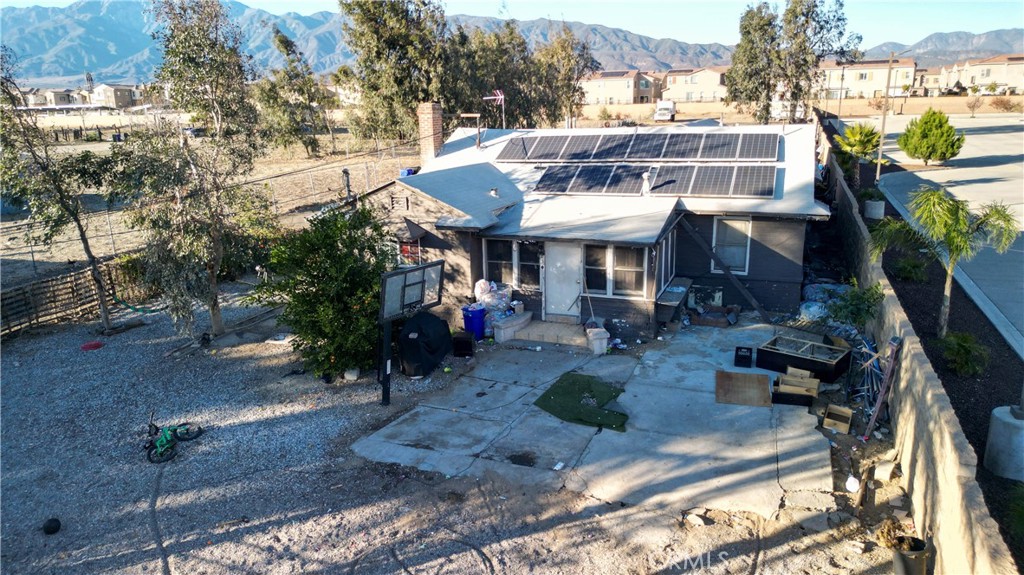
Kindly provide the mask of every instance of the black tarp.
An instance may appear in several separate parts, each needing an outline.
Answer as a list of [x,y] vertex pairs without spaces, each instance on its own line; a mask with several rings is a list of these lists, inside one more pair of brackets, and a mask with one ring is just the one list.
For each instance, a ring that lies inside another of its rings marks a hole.
[[406,321],[399,338],[398,347],[398,353],[401,364],[401,370],[404,375],[412,377],[429,375],[444,359],[453,349],[452,339],[449,327],[445,321],[427,312],[420,312]]

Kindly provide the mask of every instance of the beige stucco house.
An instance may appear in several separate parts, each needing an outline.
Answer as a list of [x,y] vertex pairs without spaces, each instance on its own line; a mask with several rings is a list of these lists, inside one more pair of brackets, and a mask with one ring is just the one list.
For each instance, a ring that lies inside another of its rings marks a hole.
[[609,105],[638,103],[640,72],[636,70],[628,70],[626,71],[602,71],[592,74],[581,81],[581,86],[585,94],[585,100],[587,104],[602,104]]
[[[866,60],[854,63],[848,63],[832,60],[821,62],[818,93],[822,99],[874,98],[885,95],[886,79],[890,64],[888,58],[879,60]],[[904,86],[913,86],[916,79],[916,64],[912,58],[897,58],[892,60],[891,75],[889,81],[889,96],[904,96]]]
[[133,106],[140,102],[142,98],[141,92],[131,85],[111,84],[100,84],[94,88],[90,98],[90,103],[95,105],[113,108],[125,108]]
[[723,66],[688,69],[675,69],[667,72],[662,98],[679,102],[718,102],[726,96],[725,75],[729,67]]
[[[1024,54],[1005,54],[974,62],[967,61],[961,68],[959,78],[965,87],[978,86],[983,94],[988,93],[1018,93],[1024,90]],[[989,90],[994,83],[996,90]]]

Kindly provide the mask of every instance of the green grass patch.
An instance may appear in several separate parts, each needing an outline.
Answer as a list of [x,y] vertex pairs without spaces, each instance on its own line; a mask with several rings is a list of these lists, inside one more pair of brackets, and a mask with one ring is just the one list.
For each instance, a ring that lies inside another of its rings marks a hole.
[[595,377],[570,372],[564,374],[540,397],[535,402],[536,406],[565,421],[624,432],[628,415],[615,411],[603,409],[606,404],[618,397],[623,390],[605,383]]

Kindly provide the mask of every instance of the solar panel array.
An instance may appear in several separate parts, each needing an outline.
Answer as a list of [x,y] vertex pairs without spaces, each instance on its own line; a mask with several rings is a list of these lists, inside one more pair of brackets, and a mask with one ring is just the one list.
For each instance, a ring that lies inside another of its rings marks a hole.
[[550,162],[599,161],[603,162],[672,161],[676,160],[693,161],[774,161],[778,159],[779,135],[768,133],[707,133],[665,134],[638,133],[626,134],[535,136],[517,137],[510,139],[497,157],[498,162]]
[[777,170],[776,166],[758,165],[663,165],[659,166],[628,164],[597,164],[579,165],[569,164],[548,166],[535,188],[535,192],[557,194],[565,193],[578,194],[641,195],[643,188],[643,175],[648,174],[651,195],[672,196],[750,198],[770,198],[774,195]]

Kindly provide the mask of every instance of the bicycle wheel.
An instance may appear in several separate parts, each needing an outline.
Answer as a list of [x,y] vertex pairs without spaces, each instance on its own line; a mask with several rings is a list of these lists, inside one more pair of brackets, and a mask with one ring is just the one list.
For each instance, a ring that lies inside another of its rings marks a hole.
[[189,441],[198,438],[204,431],[201,425],[185,422],[178,425],[173,429],[172,434],[174,438],[180,441]]
[[166,450],[161,455],[155,446],[149,448],[147,451],[147,459],[152,463],[160,463],[169,461],[176,456],[176,447],[172,447]]

